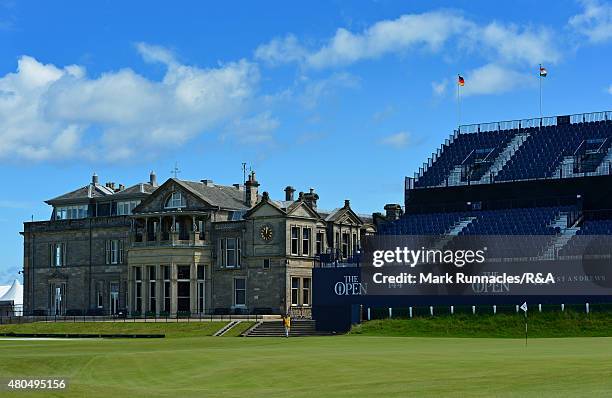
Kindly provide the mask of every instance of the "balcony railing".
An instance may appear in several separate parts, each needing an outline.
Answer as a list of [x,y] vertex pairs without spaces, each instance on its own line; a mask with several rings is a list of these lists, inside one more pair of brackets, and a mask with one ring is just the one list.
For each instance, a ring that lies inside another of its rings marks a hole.
[[199,247],[206,246],[209,242],[202,238],[201,234],[197,232],[190,232],[188,237],[177,232],[159,232],[145,237],[150,238],[146,240],[143,240],[143,234],[138,234],[132,232],[130,236],[131,247]]

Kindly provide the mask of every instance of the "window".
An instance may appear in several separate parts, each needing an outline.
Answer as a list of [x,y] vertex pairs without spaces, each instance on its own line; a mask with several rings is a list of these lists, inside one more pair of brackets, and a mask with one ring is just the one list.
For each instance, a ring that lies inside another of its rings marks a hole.
[[97,308],[103,308],[104,299],[103,298],[103,287],[102,283],[100,283],[98,284],[97,295]]
[[298,306],[299,304],[299,298],[300,282],[300,278],[296,277],[292,277],[291,280],[291,305],[294,306]]
[[234,281],[234,300],[235,306],[246,306],[246,279],[242,278],[235,278]]
[[56,207],[55,212],[55,219],[60,220],[75,219],[86,218],[88,214],[88,205],[72,205],[68,206]]
[[291,306],[310,306],[311,300],[311,277],[291,277]]
[[322,232],[318,232],[316,235],[316,254],[322,254],[323,252],[323,247],[324,233]]
[[181,208],[186,206],[186,202],[184,197],[183,196],[180,192],[173,192],[166,201],[165,208]]
[[142,312],[142,271],[140,267],[136,267],[134,268],[135,272],[135,311],[138,313]]
[[170,312],[171,308],[171,293],[170,274],[170,270],[171,270],[170,266],[163,266],[164,282],[164,311],[169,312]]
[[309,278],[303,278],[302,283],[302,305],[307,306],[311,305],[310,304],[310,290],[311,279]]
[[140,202],[139,200],[135,201],[125,201],[117,202],[117,215],[128,215],[132,214],[133,210]]
[[241,242],[240,238],[220,238],[221,265],[221,266],[230,268],[237,267],[241,266]]
[[190,278],[190,266],[186,265],[188,266],[177,266],[177,279],[180,280],[189,280]]
[[66,266],[65,261],[66,243],[55,243],[50,245],[50,250],[51,266],[58,267]]
[[352,250],[353,254],[357,251],[359,247],[357,238],[357,234],[355,233],[353,233],[352,238]]
[[156,288],[156,266],[148,266],[149,274],[149,311],[157,311]]
[[123,240],[107,240],[106,243],[106,264],[123,264],[123,256],[124,252],[123,247]]
[[342,233],[342,254],[343,258],[347,258],[349,255],[350,238],[350,234],[348,233]]
[[298,255],[299,253],[299,242],[300,228],[296,226],[292,226],[291,229],[291,254],[294,255]]
[[197,268],[197,309],[199,313],[204,313],[205,309],[205,280],[204,282],[205,274],[205,267],[202,265],[198,265]]
[[266,269],[270,269],[270,267],[271,259],[267,258],[265,259],[263,259],[263,268]]
[[309,228],[303,228],[302,231],[302,255],[306,256],[310,255],[310,249],[311,233],[311,229]]

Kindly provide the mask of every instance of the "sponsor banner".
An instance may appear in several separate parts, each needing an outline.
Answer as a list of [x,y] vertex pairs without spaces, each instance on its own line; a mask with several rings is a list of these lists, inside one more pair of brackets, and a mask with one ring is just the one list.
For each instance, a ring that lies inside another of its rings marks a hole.
[[551,235],[473,236],[448,236],[367,236],[364,242],[359,281],[344,281],[343,285],[337,287],[337,295],[355,294],[364,295],[426,295],[430,296],[497,295],[513,296],[538,295],[554,296],[563,295],[612,295],[612,236],[574,236],[567,240]]

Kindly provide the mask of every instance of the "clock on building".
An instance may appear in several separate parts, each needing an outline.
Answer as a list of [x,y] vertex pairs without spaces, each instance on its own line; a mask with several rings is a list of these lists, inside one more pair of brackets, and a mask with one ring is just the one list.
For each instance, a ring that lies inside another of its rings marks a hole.
[[273,236],[273,232],[271,226],[267,225],[263,225],[260,230],[260,234],[261,238],[265,241],[269,241],[271,240]]

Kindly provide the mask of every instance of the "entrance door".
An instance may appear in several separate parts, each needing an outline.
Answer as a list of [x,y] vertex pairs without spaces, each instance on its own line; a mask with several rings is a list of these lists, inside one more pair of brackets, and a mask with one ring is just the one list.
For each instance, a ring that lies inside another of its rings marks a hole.
[[177,284],[178,291],[177,304],[177,311],[182,312],[186,312],[190,311],[190,282],[186,281],[178,281]]
[[51,305],[52,315],[63,315],[64,306],[63,303],[64,299],[63,295],[64,291],[64,284],[54,284],[51,291],[52,299]]
[[119,303],[119,284],[113,281],[110,285],[110,311],[111,315],[115,315],[118,313]]

